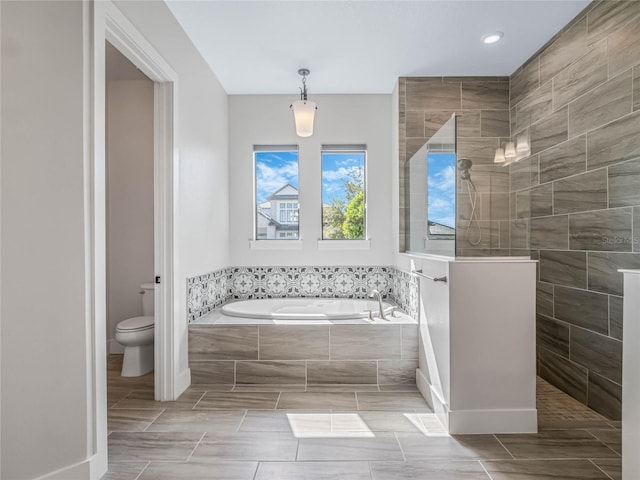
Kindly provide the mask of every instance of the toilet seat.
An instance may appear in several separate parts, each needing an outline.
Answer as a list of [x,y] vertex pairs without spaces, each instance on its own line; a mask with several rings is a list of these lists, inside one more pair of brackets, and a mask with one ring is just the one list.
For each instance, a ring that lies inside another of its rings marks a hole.
[[154,316],[140,316],[127,319],[120,322],[117,326],[116,331],[124,333],[127,332],[137,332],[146,330],[153,329],[154,325]]

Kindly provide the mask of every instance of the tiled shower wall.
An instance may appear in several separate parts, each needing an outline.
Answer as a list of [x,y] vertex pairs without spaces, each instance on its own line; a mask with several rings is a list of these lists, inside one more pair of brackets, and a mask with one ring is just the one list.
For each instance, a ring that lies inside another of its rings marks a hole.
[[187,279],[187,288],[188,320],[192,321],[206,314],[231,299],[248,299],[294,297],[353,298],[365,298],[375,288],[386,298],[391,298],[411,317],[418,318],[418,280],[415,276],[392,267],[384,266],[335,266],[269,267],[229,267],[206,274]]
[[459,157],[469,158],[473,163],[471,177],[478,190],[476,210],[478,221],[467,230],[471,209],[467,190],[468,184],[458,178],[458,190],[457,227],[459,232],[456,243],[456,256],[467,256],[509,255],[510,226],[509,205],[509,173],[507,168],[494,166],[493,161],[496,148],[510,136],[509,113],[509,77],[401,77],[399,81],[399,110],[400,220],[400,251],[405,251],[405,220],[409,208],[408,193],[405,189],[405,177],[409,160],[453,114],[457,114],[457,149]]
[[537,337],[539,375],[595,410],[617,420],[621,415],[622,350],[622,277],[617,268],[640,268],[640,1],[606,1],[593,3],[511,76],[511,134],[530,129],[533,156],[510,167],[511,183],[512,249],[530,249],[534,258],[539,258]]

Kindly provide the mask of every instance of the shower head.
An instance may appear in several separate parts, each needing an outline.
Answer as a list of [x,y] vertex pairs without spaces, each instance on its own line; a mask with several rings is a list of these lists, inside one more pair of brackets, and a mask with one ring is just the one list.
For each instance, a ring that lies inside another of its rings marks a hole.
[[464,180],[470,180],[470,170],[473,164],[471,160],[467,158],[460,158],[457,163],[458,164],[458,168],[460,172],[460,178]]
[[473,163],[470,159],[466,158],[460,158],[458,161],[458,168],[461,170],[468,170],[472,167]]

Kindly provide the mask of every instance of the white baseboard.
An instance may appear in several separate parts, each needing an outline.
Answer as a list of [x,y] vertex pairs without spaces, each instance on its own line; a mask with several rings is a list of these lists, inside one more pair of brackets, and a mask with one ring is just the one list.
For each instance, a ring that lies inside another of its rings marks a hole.
[[114,339],[110,339],[108,340],[107,341],[107,352],[110,354],[123,354],[124,352],[124,346],[119,343]]
[[428,381],[419,368],[416,372],[416,383],[421,393],[447,431],[451,434],[496,434],[501,433],[505,434],[514,433],[537,433],[537,409],[533,409],[451,410],[439,393]]
[[91,459],[88,459],[82,462],[65,467],[36,478],[35,480],[86,480],[91,478],[90,475],[91,470],[90,465]]
[[423,373],[418,368],[416,371],[416,383],[419,390],[429,405],[433,410],[441,424],[449,431],[449,408],[445,401],[429,382]]
[[177,376],[175,388],[176,398],[184,392],[191,384],[191,379],[190,368],[187,368]]
[[449,410],[449,433],[454,434],[496,434],[500,433],[507,434],[530,433],[537,433],[537,410],[535,409],[514,409],[492,410]]
[[98,453],[91,458],[90,467],[90,476],[91,480],[98,480],[102,478],[106,473],[108,469],[108,456],[107,452],[106,445],[104,451]]
[[422,372],[421,372],[419,368],[416,371],[416,384],[420,392],[429,406],[433,409],[433,401],[430,386],[428,381]]

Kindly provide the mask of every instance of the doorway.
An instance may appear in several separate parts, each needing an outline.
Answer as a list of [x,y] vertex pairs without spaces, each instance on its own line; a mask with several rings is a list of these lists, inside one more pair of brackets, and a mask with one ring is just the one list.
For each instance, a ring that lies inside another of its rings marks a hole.
[[[105,98],[106,242],[106,331],[109,374],[127,376],[130,384],[135,385],[138,376],[141,384],[153,386],[153,374],[149,372],[154,366],[153,348],[154,282],[155,271],[154,254],[154,83],[110,43],[105,44]],[[121,367],[126,343],[127,347],[125,366]]]

